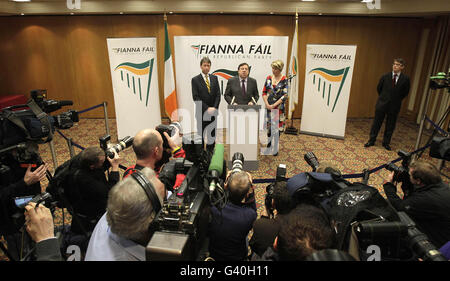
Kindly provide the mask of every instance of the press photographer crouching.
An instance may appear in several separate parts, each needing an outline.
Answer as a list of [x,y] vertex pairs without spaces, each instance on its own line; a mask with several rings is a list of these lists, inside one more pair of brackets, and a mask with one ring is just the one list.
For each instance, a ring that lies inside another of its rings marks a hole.
[[164,186],[158,179],[155,172],[149,168],[145,168],[140,171],[137,171],[118,183],[111,189],[109,193],[106,212],[97,224],[90,239],[85,259],[87,261],[145,261],[145,247],[151,238],[152,232],[151,224],[162,206],[163,200],[166,196],[166,191]]
[[128,167],[123,176],[125,178],[134,171],[143,169],[144,167],[148,167],[159,173],[161,166],[169,161],[170,157],[178,158],[185,157],[185,153],[182,147],[182,140],[179,133],[179,127],[173,126],[172,127],[163,125],[159,125],[156,129],[144,129],[138,132],[134,138],[132,147],[137,159],[135,165]]
[[295,207],[292,199],[287,190],[286,186],[285,175],[286,169],[284,164],[284,173],[278,171],[283,170],[282,163],[277,170],[277,178],[275,182],[266,187],[267,192],[265,202],[265,206],[260,218],[256,220],[253,226],[253,234],[250,240],[249,244],[252,250],[252,260],[257,259],[263,255],[267,248],[272,246],[280,230],[280,221],[281,217],[287,214]]
[[254,195],[254,188],[252,184],[252,178],[250,174],[238,168],[229,172],[226,179],[225,188],[228,192],[228,202],[221,211],[215,206],[211,207],[212,220],[209,226],[209,253],[212,258],[217,261],[239,261],[246,260],[248,255],[247,237],[249,232],[252,228],[253,224],[257,217],[255,200]]
[[[71,188],[66,190],[67,198],[72,206],[73,211],[79,220],[72,220],[71,227],[71,231],[78,234],[90,234],[93,230],[96,224],[105,211],[107,204],[108,193],[113,186],[120,180],[119,167],[120,157],[114,150],[114,158],[106,157],[105,152],[101,147],[88,147],[81,152],[79,158],[79,163],[78,167],[73,169],[73,179]],[[108,172],[108,178],[105,174],[105,160],[109,163],[110,168]]]
[[435,166],[427,162],[418,160],[409,164],[409,179],[413,186],[413,190],[405,198],[401,199],[397,194],[396,180],[394,176],[395,172],[390,173],[387,180],[383,187],[387,198],[397,211],[405,211],[417,225],[420,230],[428,236],[430,240],[436,247],[440,247],[450,240],[450,191],[449,186],[442,181],[439,171]]

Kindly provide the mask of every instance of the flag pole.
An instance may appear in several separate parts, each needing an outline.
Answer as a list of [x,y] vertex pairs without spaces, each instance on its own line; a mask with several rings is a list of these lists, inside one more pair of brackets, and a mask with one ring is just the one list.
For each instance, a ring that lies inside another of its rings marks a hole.
[[[287,127],[285,131],[286,134],[298,135],[298,129],[294,127],[293,122],[293,115],[292,117],[293,111],[291,107],[292,106],[293,108],[294,104],[295,103],[291,101],[292,97],[292,89],[290,86],[289,104],[289,108],[290,122],[290,126]],[[295,21],[295,33],[293,39],[298,41],[298,13],[297,8],[296,6]],[[297,52],[298,50],[298,42],[292,42],[292,47],[297,46],[294,51],[294,48],[291,49],[291,58],[295,56],[296,58],[297,54],[292,54],[293,51]],[[294,78],[292,75],[288,78],[290,83],[292,82],[290,81]],[[292,59],[291,59],[290,64],[293,64]],[[296,87],[295,91],[298,91],[298,88]],[[298,72],[294,75],[298,75]],[[298,77],[296,77],[296,78],[298,82]],[[297,62],[297,66],[298,68],[298,64]],[[297,97],[298,99],[298,95],[297,93]]]

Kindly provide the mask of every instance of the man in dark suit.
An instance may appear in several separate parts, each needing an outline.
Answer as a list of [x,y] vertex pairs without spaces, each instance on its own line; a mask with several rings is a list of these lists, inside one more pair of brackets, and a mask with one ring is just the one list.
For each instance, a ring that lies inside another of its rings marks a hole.
[[259,94],[256,80],[250,77],[248,77],[249,73],[249,65],[246,63],[241,63],[238,68],[238,76],[233,77],[228,80],[225,92],[224,97],[228,104],[251,105],[255,105],[259,98]]
[[200,62],[201,74],[198,75],[192,78],[191,82],[193,99],[196,105],[196,110],[197,128],[198,134],[202,136],[202,144],[204,144],[204,136],[206,133],[207,140],[206,147],[211,153],[214,149],[217,123],[218,110],[221,97],[218,80],[217,76],[209,74],[211,63],[210,59],[208,57],[204,57]]
[[408,76],[402,73],[405,64],[403,59],[399,58],[395,59],[392,67],[393,71],[382,76],[378,84],[377,89],[379,96],[376,105],[375,116],[370,133],[370,140],[363,146],[369,147],[374,145],[379,131],[386,115],[386,121],[384,135],[382,145],[387,150],[391,150],[390,143],[393,132],[395,128],[397,117],[401,107],[401,102],[408,94],[410,87],[410,80]]

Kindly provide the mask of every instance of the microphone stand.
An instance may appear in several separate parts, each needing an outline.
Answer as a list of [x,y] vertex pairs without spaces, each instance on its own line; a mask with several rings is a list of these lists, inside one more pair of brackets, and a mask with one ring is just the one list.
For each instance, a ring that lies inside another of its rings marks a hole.
[[[290,126],[288,126],[285,130],[285,134],[298,135],[298,129],[293,126],[293,124],[292,115],[290,121]],[[290,75],[292,76],[287,77],[287,79],[290,86],[291,82],[291,81],[294,76]],[[289,99],[291,99],[291,96],[289,96]],[[291,110],[291,108],[288,109]]]

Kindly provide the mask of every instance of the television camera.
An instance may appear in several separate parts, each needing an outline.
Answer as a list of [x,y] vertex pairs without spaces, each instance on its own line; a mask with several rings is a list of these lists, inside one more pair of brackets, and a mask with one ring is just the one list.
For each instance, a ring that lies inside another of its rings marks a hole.
[[183,137],[183,147],[186,153],[186,158],[175,158],[162,166],[159,178],[172,193],[165,201],[160,211],[156,216],[151,226],[153,234],[146,248],[146,260],[203,260],[208,244],[207,232],[210,219],[210,209],[211,205],[221,208],[227,200],[223,185],[225,178],[224,168],[226,169],[225,161],[223,160],[224,148],[222,144],[216,144],[213,155],[203,148],[197,136],[192,139]]

